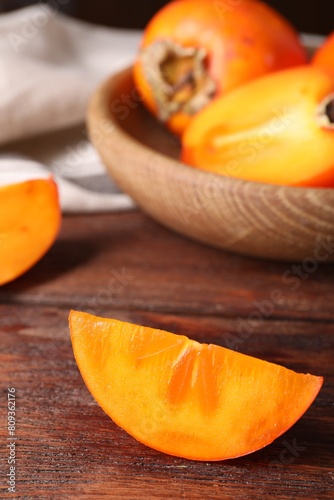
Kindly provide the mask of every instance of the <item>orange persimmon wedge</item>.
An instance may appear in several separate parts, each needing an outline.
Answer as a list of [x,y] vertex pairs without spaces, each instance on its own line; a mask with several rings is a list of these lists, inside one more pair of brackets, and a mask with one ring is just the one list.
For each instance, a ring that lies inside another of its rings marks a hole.
[[309,65],[279,71],[263,76],[240,87],[213,101],[193,118],[182,138],[182,160],[191,166],[219,174],[257,182],[305,187],[334,187],[334,75],[316,66]]
[[0,285],[10,282],[21,275],[33,266],[48,250],[56,238],[60,227],[61,215],[57,187],[54,181],[50,178],[44,179],[34,179],[0,187]]
[[139,441],[150,447],[165,453],[194,460],[222,460],[251,453],[267,445],[293,425],[307,409],[316,397],[323,383],[323,378],[306,374],[300,374],[280,366],[238,353],[216,345],[201,344],[181,335],[75,311],[71,311],[69,320],[72,344],[76,361],[85,383],[98,404],[118,425]]

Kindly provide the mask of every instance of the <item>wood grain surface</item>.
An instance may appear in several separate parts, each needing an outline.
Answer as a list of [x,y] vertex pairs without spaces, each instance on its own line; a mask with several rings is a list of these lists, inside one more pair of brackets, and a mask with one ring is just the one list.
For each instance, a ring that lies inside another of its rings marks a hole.
[[[333,499],[334,469],[333,361],[334,357],[334,266],[326,263],[299,279],[292,269],[293,265],[241,257],[210,248],[172,233],[137,211],[127,214],[66,217],[58,241],[43,260],[24,276],[0,289],[0,308],[1,452],[3,467],[0,498],[7,498],[6,483],[8,448],[6,413],[8,387],[16,388],[16,493],[12,498],[64,498],[191,499]],[[102,315],[183,333],[199,341],[216,343],[301,371],[325,376],[324,386],[310,409],[290,430],[269,446],[248,456],[224,462],[196,462],[165,455],[140,444],[113,423],[95,403],[80,376],[73,357],[68,328],[68,313],[72,307]]]

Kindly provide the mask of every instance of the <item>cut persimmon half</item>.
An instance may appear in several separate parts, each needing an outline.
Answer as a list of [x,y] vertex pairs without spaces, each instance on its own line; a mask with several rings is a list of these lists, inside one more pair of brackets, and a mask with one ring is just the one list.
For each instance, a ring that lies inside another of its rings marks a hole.
[[112,420],[136,439],[147,446],[168,454],[189,459],[206,461],[230,459],[256,451],[269,444],[294,424],[309,407],[317,395],[323,383],[322,377],[298,373],[278,365],[232,351],[217,345],[199,343],[184,336],[116,320],[98,317],[83,312],[71,311],[69,319],[71,338],[75,359],[84,380],[93,397]]
[[0,187],[0,286],[17,278],[33,266],[49,249],[58,235],[61,221],[61,210],[58,197],[57,185],[52,178],[42,178],[29,180]]

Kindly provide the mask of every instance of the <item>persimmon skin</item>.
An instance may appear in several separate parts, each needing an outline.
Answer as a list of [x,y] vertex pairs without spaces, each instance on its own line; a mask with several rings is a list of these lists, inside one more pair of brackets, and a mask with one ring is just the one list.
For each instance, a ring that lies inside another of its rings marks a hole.
[[[156,117],[159,113],[156,96],[145,71],[142,53],[159,40],[171,41],[182,47],[203,48],[207,55],[205,63],[207,72],[215,84],[215,97],[266,73],[306,63],[307,55],[293,26],[275,10],[262,2],[254,0],[243,0],[228,8],[224,2],[220,8],[219,2],[212,0],[183,0],[170,2],[153,17],[145,29],[139,54],[135,62],[133,71],[135,83],[143,97],[144,103]],[[168,127],[179,136],[191,120],[190,115],[182,109],[169,117],[165,122]]]
[[51,177],[47,179],[36,179],[0,187],[0,286],[19,277],[35,265],[45,254],[53,244],[58,234],[61,223],[61,210],[59,202],[57,185]]
[[284,70],[257,79],[217,99],[195,116],[183,135],[181,157],[182,161],[188,165],[219,174],[236,177],[250,181],[275,184],[310,187],[334,187],[334,75],[320,68],[310,65]]
[[334,72],[334,30],[325,40],[323,44],[320,47],[315,53],[312,59],[312,64],[323,68],[332,72]]
[[182,335],[106,318],[97,317],[83,312],[70,311],[69,322],[72,346],[77,365],[88,388],[97,402],[113,421],[140,442],[164,453],[194,460],[223,460],[249,454],[269,444],[294,424],[308,408],[316,397],[323,383],[323,377],[298,373],[283,367],[212,344],[201,344]]

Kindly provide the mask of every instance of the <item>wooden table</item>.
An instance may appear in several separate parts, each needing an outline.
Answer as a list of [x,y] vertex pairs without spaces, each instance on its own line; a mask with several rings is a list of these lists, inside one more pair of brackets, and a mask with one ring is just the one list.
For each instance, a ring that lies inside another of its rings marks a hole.
[[[24,276],[0,289],[1,390],[1,452],[6,461],[2,479],[8,472],[7,458],[9,453],[7,424],[3,416],[7,411],[7,388],[16,388],[16,498],[60,498],[194,499],[334,499],[334,433],[333,380],[334,348],[334,266],[329,264],[313,265],[306,261],[303,268],[293,268],[293,264],[268,262],[228,254],[188,240],[165,229],[139,212],[121,214],[65,217],[59,239],[45,258]],[[320,394],[307,412],[291,429],[269,446],[248,456],[224,462],[194,462],[162,454],[137,442],[114,424],[97,405],[86,388],[74,362],[68,328],[68,314],[71,307],[185,334],[200,341],[216,343],[304,372],[323,375],[325,382]],[[0,497],[7,498],[6,480],[2,480]]]

